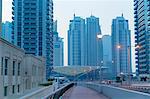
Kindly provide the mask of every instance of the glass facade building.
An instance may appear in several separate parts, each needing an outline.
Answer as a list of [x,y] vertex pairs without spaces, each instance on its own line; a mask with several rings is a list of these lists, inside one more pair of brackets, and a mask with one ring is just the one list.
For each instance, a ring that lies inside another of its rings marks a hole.
[[59,37],[59,33],[57,31],[57,20],[56,20],[53,25],[54,36],[53,37],[53,44],[54,42],[53,47],[54,51],[53,52],[53,65],[56,66],[64,66],[64,45],[63,38]]
[[130,31],[128,25],[128,20],[126,20],[123,16],[123,15],[120,17],[115,18],[117,19],[113,19],[112,24],[112,54],[113,68],[114,76],[118,76],[123,73],[125,75],[126,75],[130,72],[132,71],[131,68],[131,46]]
[[102,38],[99,38],[96,36],[101,35],[101,31],[99,23],[99,18],[95,17],[96,16],[91,16],[87,18],[86,19],[86,27],[87,41],[86,39],[87,43],[87,64],[88,66],[92,66],[103,65],[101,64],[103,59],[102,60],[103,55],[102,40]]
[[71,22],[70,23],[68,33],[68,65],[73,66],[80,66],[85,65],[85,50],[84,52],[85,48],[84,50],[85,44],[85,20],[81,18],[74,15],[74,19],[69,21]]
[[54,61],[53,65],[56,66],[64,66],[64,45],[63,38],[61,38],[59,37],[57,32],[54,32],[54,48],[53,46],[54,50],[54,52],[53,50],[54,54],[53,58],[55,59],[53,59]]
[[107,69],[108,71],[108,75],[111,79],[113,71],[112,68],[113,68],[112,65],[113,61],[112,63],[112,49],[111,36],[109,35],[105,35],[102,37],[103,49],[103,66],[109,68]]
[[150,77],[150,0],[134,0],[134,13],[135,17],[134,15],[135,23],[135,38],[136,46],[138,46],[139,46],[139,48],[137,47],[136,50],[136,61],[137,73],[138,73],[140,77]]
[[12,41],[12,23],[7,21],[4,23],[2,23],[2,38],[10,42]]
[[97,38],[97,36],[101,34],[101,31],[99,23],[99,18],[95,17],[96,16],[91,16],[87,18],[85,23],[85,19],[83,19],[79,17],[74,16],[74,19],[70,21],[69,29],[68,34],[68,65],[91,66],[95,66],[102,65],[101,63],[103,59],[101,58],[103,57],[102,38]]
[[13,8],[12,6],[13,12],[12,11],[13,16],[12,18],[13,20],[12,25],[13,23],[12,30],[12,43],[13,43],[21,48],[23,48],[27,54],[31,54],[39,56],[43,56],[46,57],[46,76],[48,77],[50,73],[50,69],[52,65],[53,67],[53,1],[51,0],[13,0],[12,5],[13,3]]

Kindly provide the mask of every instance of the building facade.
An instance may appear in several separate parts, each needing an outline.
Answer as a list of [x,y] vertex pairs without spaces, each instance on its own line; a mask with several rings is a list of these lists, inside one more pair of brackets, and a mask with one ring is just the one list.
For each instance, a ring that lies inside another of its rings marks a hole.
[[54,32],[54,48],[53,46],[54,50],[54,57],[53,55],[54,59],[53,58],[54,62],[53,65],[56,66],[64,66],[64,45],[63,38],[61,38],[59,37],[57,32]]
[[111,36],[109,35],[105,35],[102,37],[103,49],[103,66],[108,68],[108,71],[109,77],[112,77],[113,70],[111,69],[113,68],[112,65],[113,61],[112,63],[112,49]]
[[123,15],[120,17],[115,18],[117,19],[113,19],[112,24],[112,53],[113,51],[112,55],[113,67],[113,71],[115,75],[113,76],[117,76],[121,74],[122,73],[126,75],[130,72],[132,71],[131,68],[131,46],[130,31],[128,25],[128,20],[126,20],[123,16]]
[[47,78],[48,78],[50,74],[50,69],[52,65],[53,67],[53,1],[51,0],[13,0],[13,8],[12,6],[13,12],[13,18],[12,16],[13,21],[12,39],[13,39],[12,43],[13,43],[21,48],[23,48],[27,54],[32,54],[38,56],[42,56],[46,57],[46,66],[47,70],[46,74]]
[[69,21],[71,22],[70,23],[68,33],[68,65],[73,66],[84,66],[85,64],[85,40],[86,40],[85,37],[86,36],[85,33],[85,20],[81,18],[74,15],[74,19]]
[[150,1],[148,0],[134,0],[134,11],[135,17],[134,15],[135,21],[135,40],[136,44],[135,46],[140,46],[139,48],[137,47],[136,50],[136,62],[137,72],[140,77],[146,77],[150,78],[150,9],[149,11],[150,7]]
[[53,24],[53,30],[54,32],[58,32],[57,29],[57,20],[55,20]]
[[2,0],[0,0],[0,35],[1,37],[2,27]]
[[53,28],[54,33],[53,40],[54,45],[53,43],[54,47],[53,45],[54,50],[53,54],[54,52],[53,57],[54,59],[52,60],[54,60],[53,65],[54,66],[64,66],[64,45],[63,38],[59,37],[59,33],[57,31],[57,21],[58,20],[54,21]]
[[42,83],[46,80],[45,75],[46,74],[45,69],[45,59],[41,57],[37,57],[32,55],[29,55],[25,54],[24,50],[20,49],[20,48],[13,45],[7,41],[1,38],[0,39],[0,86],[1,93],[0,91],[0,99],[5,99],[12,98],[12,96],[20,95],[24,93],[25,91],[30,90],[34,88],[38,87],[38,85]]
[[102,46],[102,39],[97,37],[99,35],[101,35],[101,31],[99,23],[99,18],[98,18],[94,16],[91,16],[87,18],[86,21],[86,36],[87,34],[86,39],[87,45],[86,43],[87,47],[86,51],[87,53],[87,64],[88,66],[92,66],[103,65],[101,64],[102,62],[102,56],[103,58],[102,52],[103,54],[102,49],[103,51]]
[[4,23],[2,23],[2,38],[3,38],[8,41],[11,42],[12,42],[12,23],[7,21]]

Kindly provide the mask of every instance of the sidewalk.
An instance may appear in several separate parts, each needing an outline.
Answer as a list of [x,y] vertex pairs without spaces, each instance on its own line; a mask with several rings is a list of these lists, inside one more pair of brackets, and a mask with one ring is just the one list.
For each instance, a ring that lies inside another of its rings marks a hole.
[[75,86],[77,87],[74,87],[68,90],[62,97],[62,99],[110,99],[101,94],[88,88],[79,86]]

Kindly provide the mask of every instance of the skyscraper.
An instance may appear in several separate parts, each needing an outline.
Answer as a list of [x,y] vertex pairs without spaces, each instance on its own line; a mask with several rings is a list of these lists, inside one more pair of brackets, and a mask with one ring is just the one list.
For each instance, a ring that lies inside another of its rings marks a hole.
[[63,38],[61,38],[59,37],[57,32],[54,32],[54,48],[53,46],[54,50],[54,56],[53,54],[54,60],[53,58],[54,62],[53,65],[56,66],[64,66],[64,47]]
[[108,68],[109,77],[113,76],[112,75],[112,70],[113,72],[112,67],[112,49],[111,36],[109,35],[105,35],[102,37],[103,49],[103,66]]
[[3,38],[8,41],[11,42],[12,42],[12,23],[7,21],[4,23],[2,23],[2,38]]
[[81,18],[74,15],[74,19],[69,21],[71,22],[70,23],[68,33],[68,65],[73,66],[79,66],[83,65],[84,67],[85,63],[85,50],[84,52],[85,48],[84,50],[85,44],[85,20]]
[[149,18],[150,14],[150,9],[149,11],[150,7],[150,1],[148,0],[134,0],[134,11],[135,17],[134,15],[135,21],[135,39],[136,45],[134,46],[137,46],[136,51],[136,63],[137,71],[140,77],[143,78],[148,77],[149,79],[150,75],[150,16]]
[[94,66],[101,65],[102,59],[102,40],[98,38],[97,39],[97,35],[101,35],[101,31],[99,23],[99,18],[94,17],[96,16],[90,16],[92,17],[88,17],[86,20],[86,26],[87,40],[86,38],[87,44],[87,65],[90,66]]
[[13,12],[13,18],[12,16],[13,22],[13,28],[12,35],[13,43],[21,48],[23,48],[27,54],[31,54],[39,56],[43,56],[46,57],[46,73],[47,79],[49,76],[50,66],[54,65],[53,64],[53,1],[51,0],[13,0],[13,8],[12,6]]
[[63,38],[59,37],[58,33],[59,34],[57,31],[57,21],[55,21],[53,25],[54,32],[53,41],[54,41],[53,44],[54,42],[53,47],[54,48],[53,55],[53,59],[54,57],[53,62],[54,60],[53,65],[56,66],[64,66],[64,45]]
[[111,44],[111,36],[109,35],[105,35],[102,37],[103,49],[103,62],[104,60],[108,61],[112,61],[112,51],[111,47],[112,49]]
[[2,0],[0,0],[0,35],[1,37],[2,29]]
[[125,19],[122,14],[122,16],[120,17],[115,18],[117,19],[113,19],[112,24],[112,55],[113,67],[114,71],[113,69],[115,75],[114,76],[120,75],[122,73],[126,75],[130,72],[131,72],[131,47],[130,42],[131,44],[130,35],[130,31],[128,25],[128,20],[125,20]]

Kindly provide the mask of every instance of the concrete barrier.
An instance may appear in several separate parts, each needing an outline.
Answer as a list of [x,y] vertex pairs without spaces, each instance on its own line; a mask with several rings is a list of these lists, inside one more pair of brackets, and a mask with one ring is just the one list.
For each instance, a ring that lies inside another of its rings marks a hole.
[[41,99],[59,99],[59,97],[63,95],[68,89],[74,86],[74,83],[70,83],[66,85],[59,89],[58,89],[55,91],[49,94],[43,98]]
[[47,86],[49,87],[44,87],[36,91],[30,93],[21,97],[18,98],[21,99],[33,99],[31,98],[35,96],[40,93],[41,93],[46,90],[49,90],[53,87],[51,86]]
[[103,85],[90,83],[80,83],[79,85],[87,87],[92,89],[102,94],[103,94],[111,99],[150,99],[150,94],[139,92],[126,89],[115,87],[107,85]]

